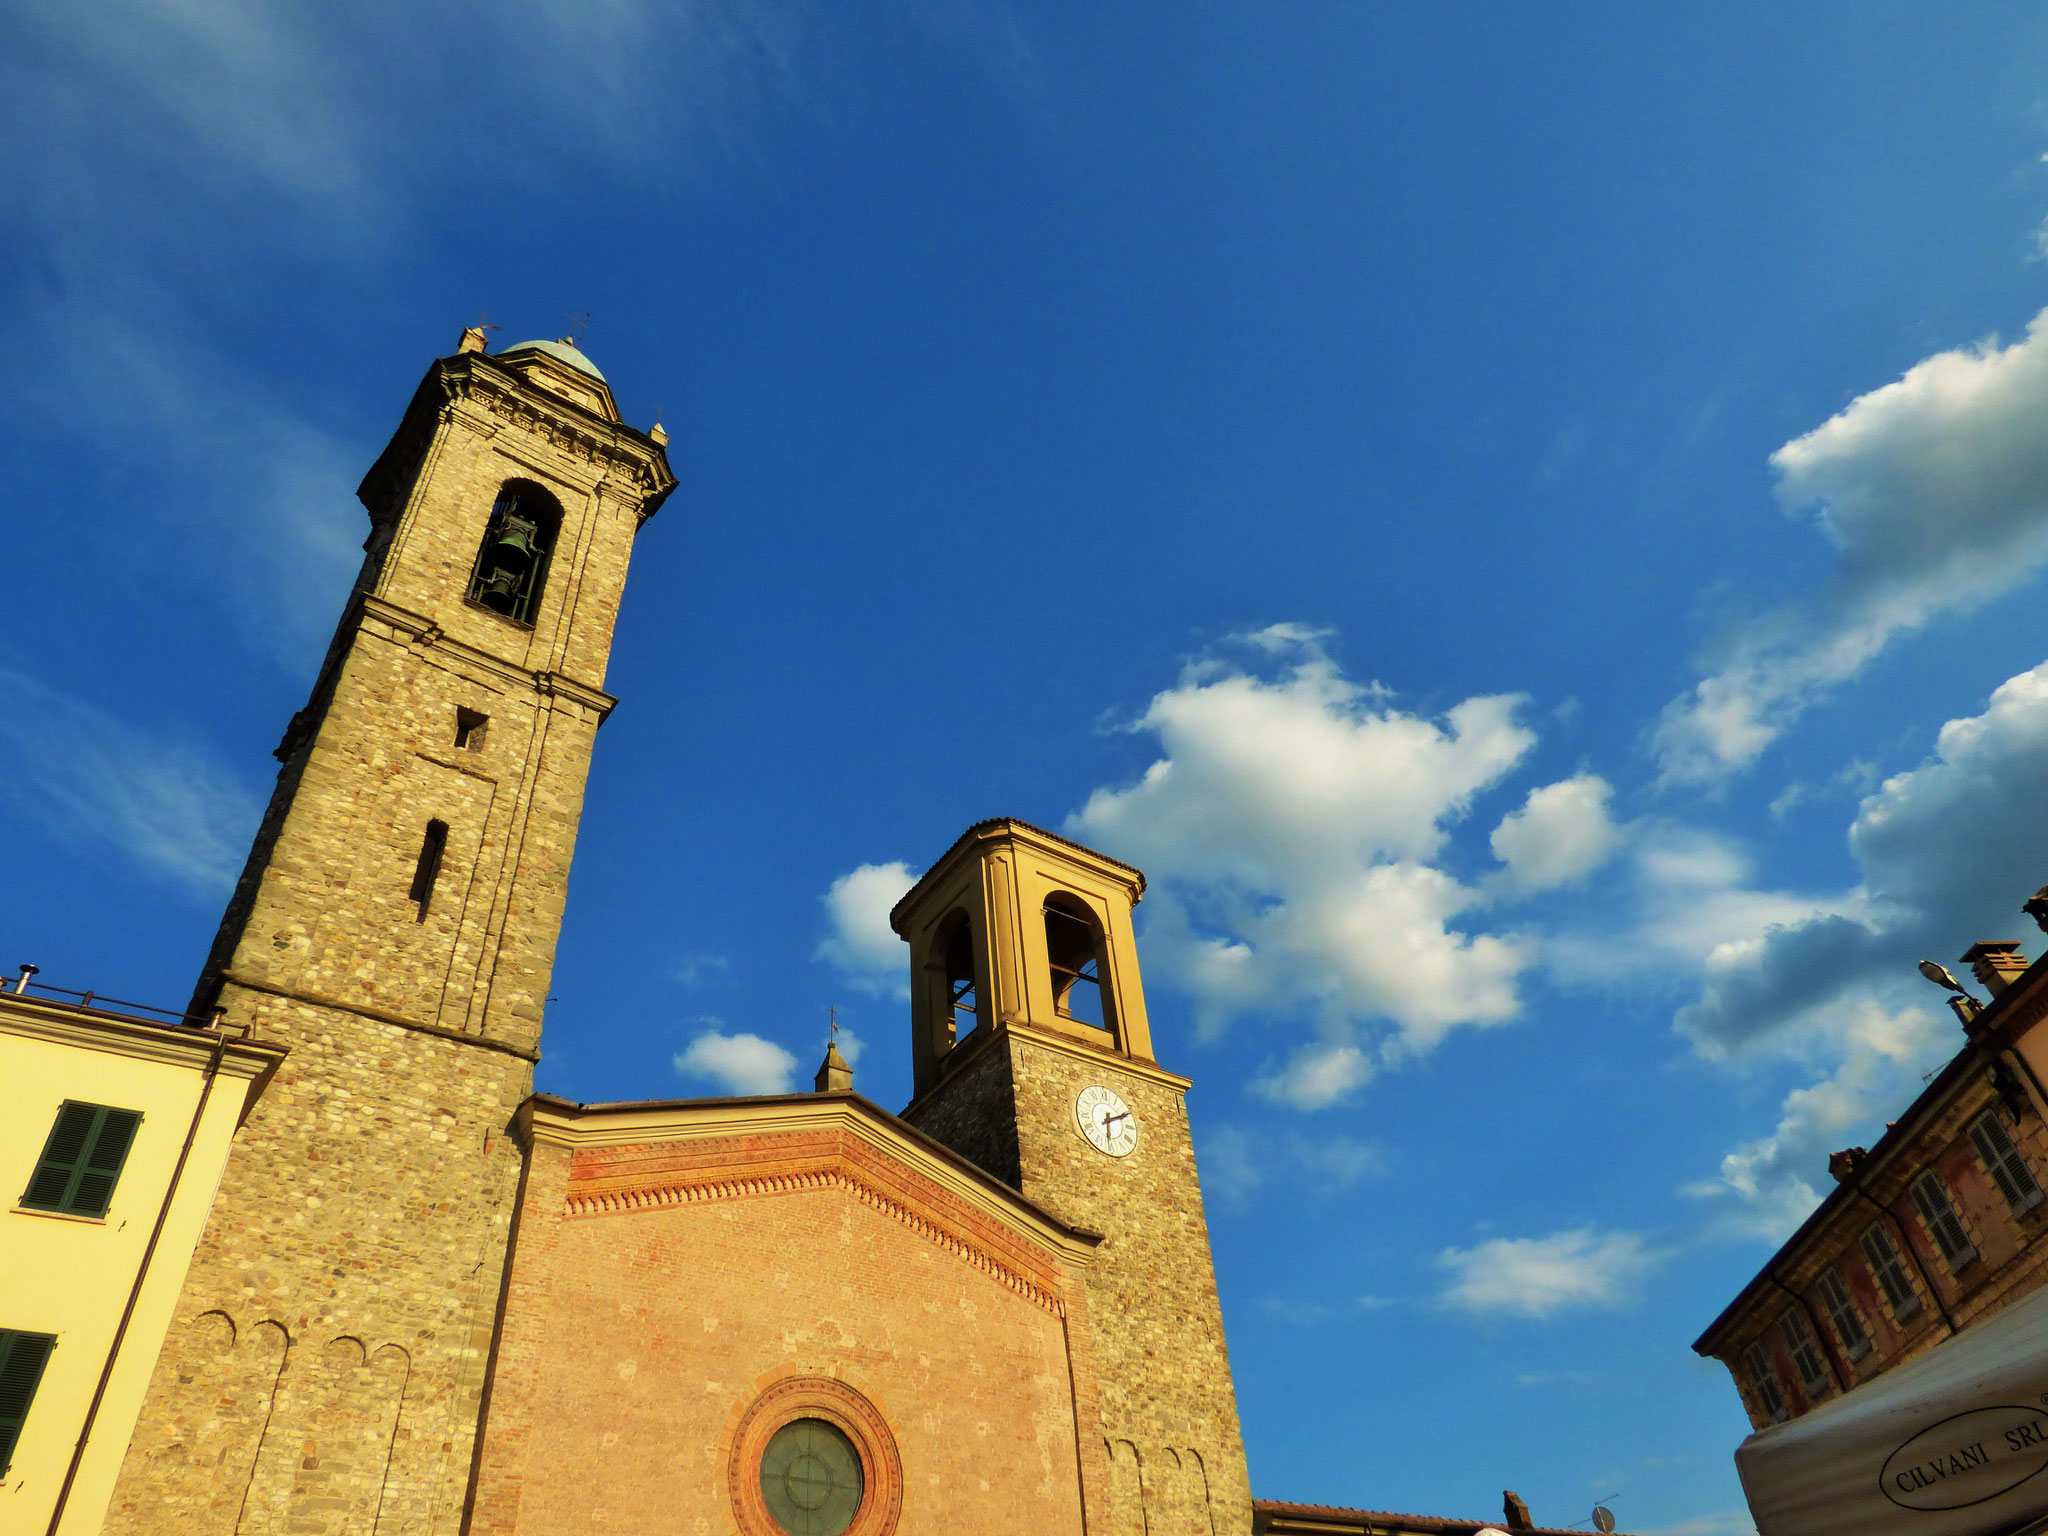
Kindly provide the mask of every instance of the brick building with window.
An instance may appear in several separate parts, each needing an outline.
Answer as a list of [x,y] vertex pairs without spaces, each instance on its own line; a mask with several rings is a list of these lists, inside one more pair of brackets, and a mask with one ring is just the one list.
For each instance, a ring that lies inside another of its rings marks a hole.
[[[1835,1188],[1692,1346],[1727,1366],[1756,1429],[1791,1420],[1924,1353],[2032,1292],[2048,1273],[2048,1212],[2041,1181],[2048,1178],[2048,1104],[2041,1085],[2048,1080],[2048,960],[2028,965],[2014,943],[1979,943],[1962,957],[1990,995],[1987,1005],[1960,991],[1952,1003],[1966,1036],[1961,1048],[1871,1148],[1847,1148],[1828,1159]],[[1947,978],[1939,967],[1923,967],[1934,980]],[[2048,912],[2038,896],[2027,911]]]

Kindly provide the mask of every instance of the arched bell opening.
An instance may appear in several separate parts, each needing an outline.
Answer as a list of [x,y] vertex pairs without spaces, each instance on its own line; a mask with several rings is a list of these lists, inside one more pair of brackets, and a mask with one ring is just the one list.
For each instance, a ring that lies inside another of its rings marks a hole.
[[506,481],[494,503],[474,565],[467,592],[468,601],[528,628],[535,620],[545,588],[548,569],[562,517],[560,505],[549,492],[528,480]]
[[1090,909],[1079,900],[1061,892],[1047,897],[1043,909],[1054,1009],[1059,1018],[1105,1031],[1113,1029],[1113,1011],[1102,980],[1105,952],[1102,931]]
[[946,1043],[957,1044],[970,1034],[979,1022],[980,1001],[972,923],[965,911],[957,911],[948,918],[938,947],[942,978],[940,1033]]

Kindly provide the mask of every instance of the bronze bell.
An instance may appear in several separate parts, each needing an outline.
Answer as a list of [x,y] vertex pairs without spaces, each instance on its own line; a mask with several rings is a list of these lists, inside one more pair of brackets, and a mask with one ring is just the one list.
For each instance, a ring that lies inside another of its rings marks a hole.
[[489,557],[491,564],[501,570],[522,572],[532,564],[535,557],[535,526],[523,518],[508,516],[492,544]]
[[484,576],[478,596],[483,605],[502,614],[510,614],[517,605],[521,580],[519,572],[501,567]]

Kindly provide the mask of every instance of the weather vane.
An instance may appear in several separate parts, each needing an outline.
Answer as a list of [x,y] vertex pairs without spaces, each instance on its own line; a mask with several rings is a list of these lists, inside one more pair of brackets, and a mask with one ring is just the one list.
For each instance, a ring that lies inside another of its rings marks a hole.
[[830,1023],[830,1038],[835,1044],[840,1025],[837,1016],[837,1010],[836,1005],[829,1005],[828,1010],[828,1016]]

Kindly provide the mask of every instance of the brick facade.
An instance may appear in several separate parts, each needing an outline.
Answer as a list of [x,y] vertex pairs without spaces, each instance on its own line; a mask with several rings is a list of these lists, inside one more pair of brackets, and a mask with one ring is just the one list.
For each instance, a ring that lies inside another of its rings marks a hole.
[[711,1533],[753,1528],[734,1509],[758,1473],[740,1443],[750,1410],[766,1396],[813,1381],[872,1406],[889,1454],[871,1459],[871,1478],[892,1462],[901,1484],[875,1491],[895,1516],[875,1528],[923,1534],[1012,1528],[1055,1536],[1101,1530],[1105,1465],[1075,1423],[1094,1409],[1084,1271],[1093,1242],[1068,1232],[856,1096],[835,1094],[776,1101],[702,1101],[682,1105],[566,1106],[542,1098],[497,1355],[473,1529],[477,1536],[662,1529]]

